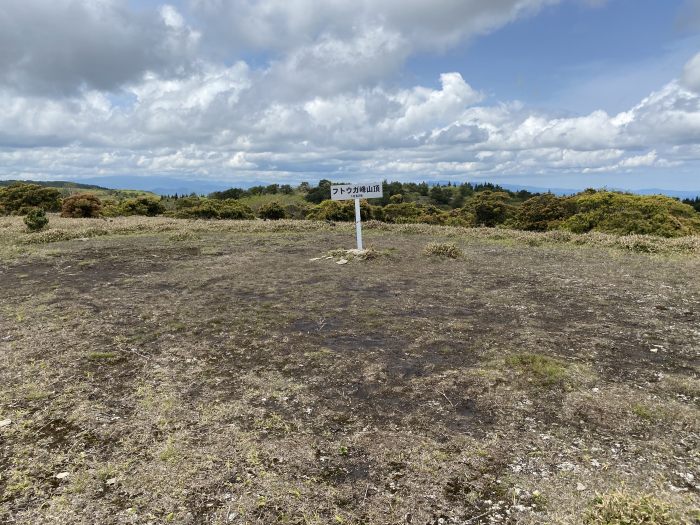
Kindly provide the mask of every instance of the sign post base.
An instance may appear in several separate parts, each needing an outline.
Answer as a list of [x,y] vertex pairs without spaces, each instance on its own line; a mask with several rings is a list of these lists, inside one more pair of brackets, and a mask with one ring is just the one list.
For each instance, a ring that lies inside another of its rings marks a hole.
[[360,199],[355,197],[355,222],[356,226],[357,246],[358,251],[362,251],[363,249],[362,233],[361,220],[361,216]]

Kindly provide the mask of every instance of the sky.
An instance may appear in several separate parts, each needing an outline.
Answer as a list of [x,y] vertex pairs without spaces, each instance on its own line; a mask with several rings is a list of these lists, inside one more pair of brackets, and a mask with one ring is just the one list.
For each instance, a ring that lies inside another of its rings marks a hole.
[[179,0],[166,3],[155,0],[3,0],[0,20],[0,179],[80,180],[101,177],[162,177],[243,184],[253,181],[285,184],[320,180],[478,181],[562,188],[608,187],[634,189],[700,190],[700,0]]

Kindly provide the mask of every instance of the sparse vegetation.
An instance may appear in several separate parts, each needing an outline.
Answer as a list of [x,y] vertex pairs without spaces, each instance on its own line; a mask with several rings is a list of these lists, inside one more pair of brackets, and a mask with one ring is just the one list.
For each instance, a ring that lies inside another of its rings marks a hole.
[[617,490],[606,494],[597,496],[594,500],[591,508],[586,515],[584,521],[585,525],[683,525],[681,521],[670,505],[650,495],[633,495],[624,490]]
[[[51,217],[51,228],[29,235],[21,217],[0,217],[0,271],[4,289],[0,309],[0,523],[192,523],[265,525],[273,523],[351,524],[418,523],[551,523],[573,525],[616,514],[607,502],[623,480],[631,502],[648,493],[672,515],[691,524],[699,505],[693,447],[699,428],[695,352],[698,345],[697,279],[698,239],[513,230],[367,222],[364,241],[381,256],[337,266],[355,244],[353,223],[299,220],[193,221],[164,217],[117,217],[106,221]],[[459,259],[428,264],[421,250],[427,243],[450,243],[467,248]],[[599,491],[607,499],[589,506]]]

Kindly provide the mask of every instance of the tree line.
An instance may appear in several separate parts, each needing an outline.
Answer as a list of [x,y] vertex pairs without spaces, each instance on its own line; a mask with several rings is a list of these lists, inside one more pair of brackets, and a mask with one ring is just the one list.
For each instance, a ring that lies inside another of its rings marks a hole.
[[[684,201],[660,195],[650,196],[608,191],[586,190],[570,196],[557,196],[551,193],[532,193],[524,190],[514,192],[491,183],[475,184],[470,183],[437,185],[385,181],[383,198],[361,201],[362,219],[401,224],[414,223],[468,227],[503,227],[535,231],[563,229],[577,233],[596,231],[621,234],[649,234],[667,237],[700,234],[700,198]],[[90,193],[81,193],[64,197],[58,189],[34,184],[16,183],[0,188],[0,213],[35,217],[46,212],[60,212],[63,217],[109,217],[129,215],[155,216],[160,215],[188,219],[215,219],[252,220],[307,219],[333,222],[354,220],[354,205],[352,201],[330,201],[330,181],[322,180],[316,187],[304,182],[296,187],[275,184],[244,189],[234,188],[201,196],[195,194],[158,197],[145,195],[126,198],[102,198]]]

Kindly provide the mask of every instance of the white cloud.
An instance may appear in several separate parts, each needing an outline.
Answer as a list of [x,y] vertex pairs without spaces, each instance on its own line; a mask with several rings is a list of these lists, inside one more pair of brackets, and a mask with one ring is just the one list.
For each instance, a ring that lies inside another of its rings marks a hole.
[[129,9],[126,0],[100,0],[88,2],[69,0],[4,0],[0,20],[0,84],[22,93],[28,92],[61,96],[74,94],[84,87],[102,90],[114,90],[126,83],[138,81],[147,70],[170,74],[183,73],[193,59],[199,35],[186,25],[181,15],[171,6],[164,6],[160,12],[137,13]]
[[686,64],[683,72],[682,81],[685,87],[696,92],[700,92],[700,53],[698,53]]
[[[438,87],[397,87],[390,80],[411,53],[445,47],[493,29],[551,2],[546,0],[373,0],[314,2],[310,0],[192,0],[188,11],[164,4],[159,10],[137,14],[129,9],[126,0],[102,0],[86,4],[60,0],[9,0],[8,9],[20,26],[31,27],[36,20],[56,15],[58,27],[32,42],[0,18],[0,86],[0,178],[28,176],[58,178],[130,173],[163,174],[235,179],[241,177],[285,180],[334,176],[344,178],[371,173],[425,179],[440,176],[462,178],[496,174],[608,172],[670,166],[698,159],[700,136],[700,57],[693,58],[678,77],[622,113],[610,114],[602,110],[571,116],[532,109],[517,101],[491,102],[456,71],[441,74]],[[266,57],[261,66],[253,60],[222,60],[211,49],[260,50]],[[69,8],[74,9],[73,21],[67,22]],[[52,49],[61,40],[62,53]]]

